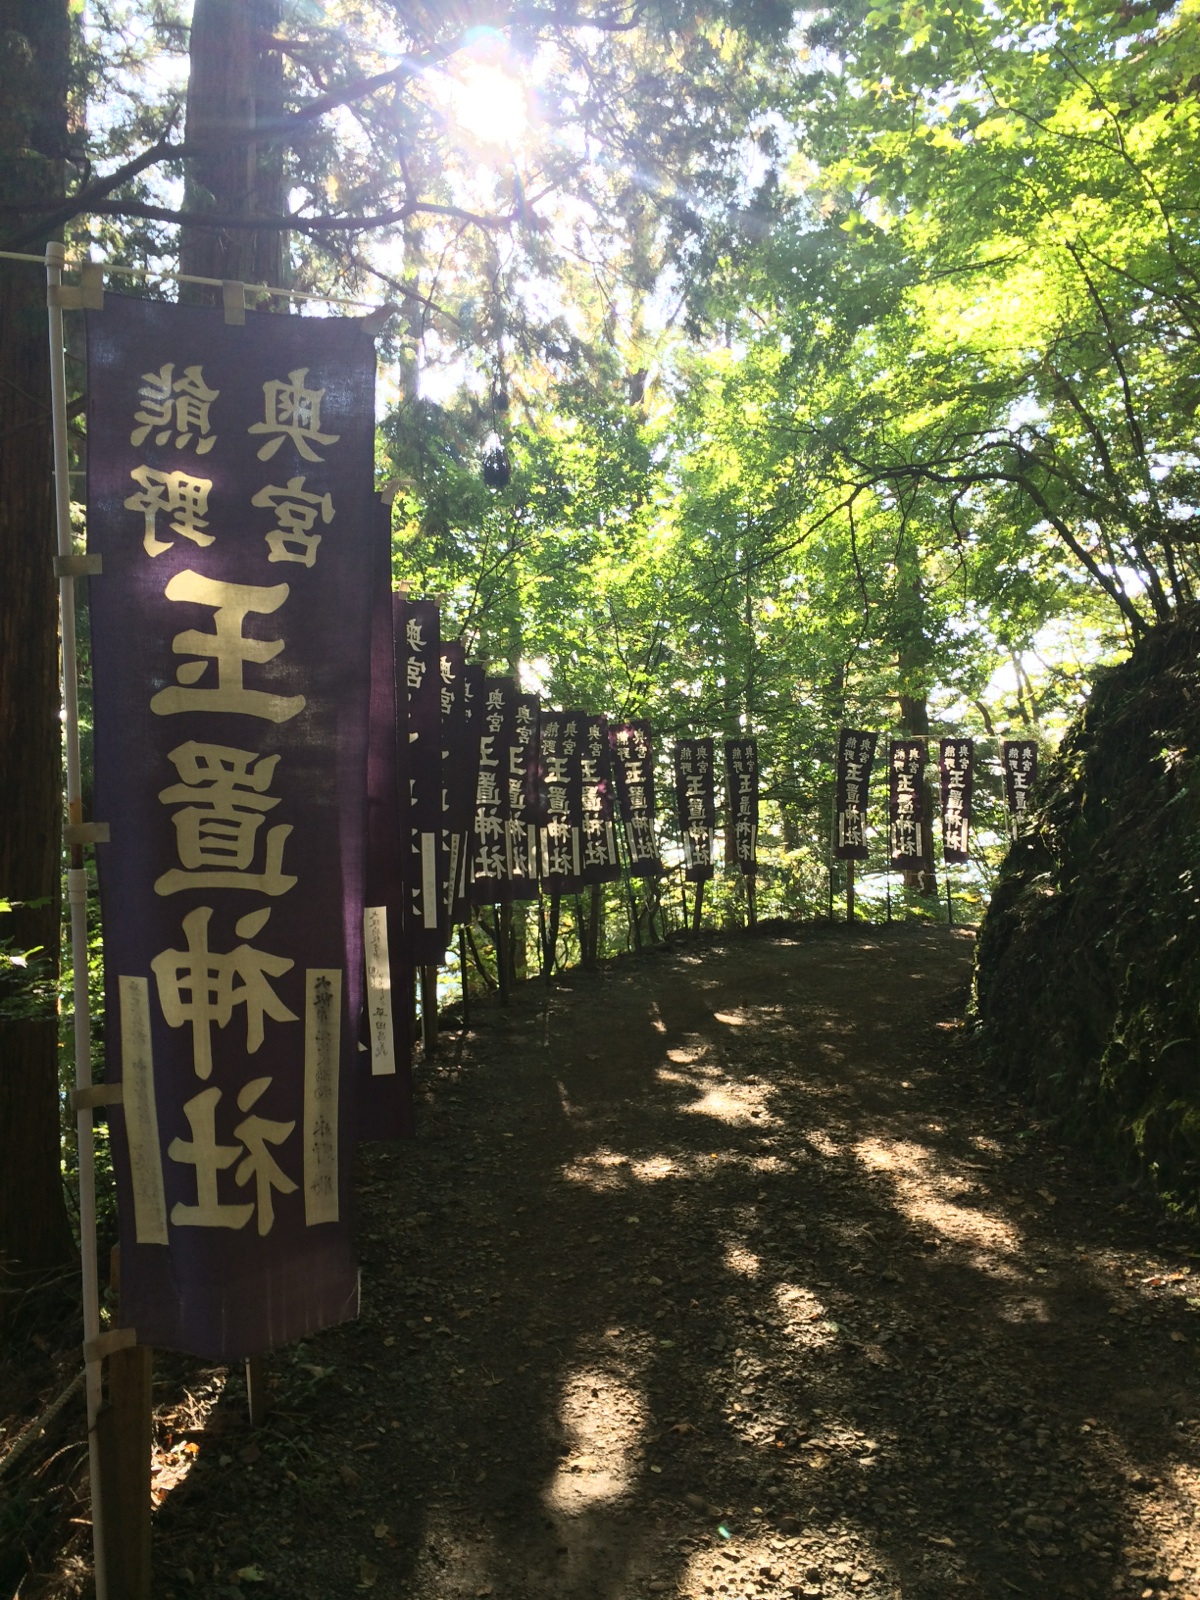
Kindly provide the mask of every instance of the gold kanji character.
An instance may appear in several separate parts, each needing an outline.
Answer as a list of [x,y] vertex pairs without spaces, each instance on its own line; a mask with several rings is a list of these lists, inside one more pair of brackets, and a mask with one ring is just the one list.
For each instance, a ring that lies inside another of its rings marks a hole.
[[284,641],[246,638],[241,629],[248,613],[268,615],[281,608],[290,591],[287,584],[264,587],[217,581],[187,569],[172,577],[164,590],[167,600],[215,607],[214,633],[188,629],[174,636],[172,647],[175,654],[212,658],[217,664],[217,684],[212,687],[193,687],[208,669],[204,660],[184,662],[175,672],[179,685],[162,689],[151,698],[151,710],[160,715],[194,711],[235,712],[281,723],[297,715],[307,703],[303,695],[283,696],[244,687],[243,670],[246,663],[266,663],[284,649]]
[[[272,988],[267,978],[282,976],[293,967],[294,961],[259,950],[244,942],[225,954],[209,951],[208,930],[213,908],[200,906],[184,917],[182,925],[188,948],[164,950],[152,960],[160,1005],[168,1027],[192,1026],[194,1071],[202,1080],[212,1076],[212,1026],[226,1027],[237,1005],[246,1007],[246,1051],[255,1054],[263,1043],[265,1016],[281,1022],[297,1021]],[[237,936],[245,942],[260,932],[270,914],[269,910],[246,915],[235,924]]]
[[279,756],[262,757],[253,751],[189,741],[168,754],[182,781],[159,792],[158,799],[167,806],[190,801],[172,815],[181,868],[172,869],[155,880],[155,891],[163,896],[188,888],[248,888],[274,897],[290,890],[298,880],[282,872],[283,846],[293,827],[284,823],[267,830],[264,871],[251,872],[259,830],[265,820],[263,813],[277,806],[280,800],[267,794]]
[[150,556],[156,556],[173,547],[174,541],[162,541],[157,536],[157,519],[160,512],[172,517],[171,530],[203,547],[213,544],[214,536],[203,531],[207,528],[208,497],[213,481],[196,477],[183,472],[160,472],[141,465],[129,474],[141,487],[142,492],[131,494],[124,502],[125,508],[141,512],[145,520],[144,547]]
[[265,420],[251,425],[248,430],[251,434],[272,434],[277,435],[261,446],[257,453],[260,460],[268,460],[275,454],[286,436],[290,436],[299,454],[308,461],[319,461],[324,459],[312,448],[313,444],[329,445],[338,441],[341,435],[327,435],[320,432],[320,406],[326,391],[322,389],[308,389],[305,384],[309,368],[299,368],[289,372],[289,382],[274,380],[263,383]]
[[[246,1117],[234,1130],[235,1137],[242,1141],[247,1153],[236,1171],[235,1180],[242,1187],[254,1178],[257,1204],[257,1231],[261,1237],[269,1233],[274,1223],[273,1189],[285,1194],[294,1193],[299,1186],[282,1171],[267,1147],[283,1143],[295,1129],[295,1121],[273,1121],[256,1115]],[[272,1082],[271,1077],[262,1077],[247,1083],[238,1094],[238,1107],[248,1113]]]
[[222,1094],[218,1088],[210,1087],[186,1102],[183,1108],[191,1130],[191,1140],[174,1138],[166,1152],[171,1161],[194,1166],[196,1170],[197,1199],[195,1204],[175,1203],[171,1211],[171,1222],[178,1226],[221,1227],[240,1229],[249,1221],[254,1209],[253,1203],[223,1203],[218,1199],[217,1174],[234,1164],[244,1153],[242,1145],[218,1144],[216,1133],[216,1108]]
[[252,506],[273,509],[279,525],[265,536],[270,552],[268,560],[297,562],[311,568],[322,536],[312,532],[319,514],[323,523],[327,526],[335,516],[330,493],[319,495],[304,489],[305,477],[300,475],[289,479],[285,488],[269,484],[254,495],[251,502]]
[[143,408],[135,413],[135,422],[141,425],[131,433],[130,443],[139,447],[154,429],[155,443],[160,446],[167,444],[174,432],[176,449],[186,448],[195,434],[197,454],[207,454],[215,444],[216,436],[210,432],[210,407],[220,394],[205,384],[201,365],[186,366],[182,379],[174,380],[174,363],[164,363],[157,373],[145,373],[139,395]]

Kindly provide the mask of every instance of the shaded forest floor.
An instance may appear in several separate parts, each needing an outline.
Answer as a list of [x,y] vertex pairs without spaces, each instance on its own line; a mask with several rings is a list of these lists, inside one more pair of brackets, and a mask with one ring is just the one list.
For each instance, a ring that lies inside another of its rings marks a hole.
[[[419,1070],[421,1125],[416,1142],[361,1154],[363,1311],[360,1321],[269,1358],[274,1407],[262,1429],[247,1427],[241,1375],[162,1355],[157,1361],[155,1600],[258,1596],[626,1600],[653,1595],[755,1597],[1200,1596],[1200,1249],[1196,1232],[1170,1226],[986,1079],[964,1024],[971,936],[941,928],[893,926],[683,945],[520,991],[509,1009],[477,1007],[472,1033]],[[29,1577],[21,1598],[78,1592],[79,1559],[68,1549],[53,1580]]]

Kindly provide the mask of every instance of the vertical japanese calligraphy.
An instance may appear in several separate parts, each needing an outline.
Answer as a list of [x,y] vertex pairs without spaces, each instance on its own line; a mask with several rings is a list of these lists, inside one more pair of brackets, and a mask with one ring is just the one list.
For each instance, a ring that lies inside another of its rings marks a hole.
[[442,769],[440,646],[440,616],[435,601],[393,596],[398,707],[401,711],[399,740],[402,787],[402,834],[407,842],[404,859],[406,893],[405,950],[413,965],[437,964],[445,952],[444,925],[440,915],[441,887],[446,870],[442,858]]
[[372,557],[371,672],[367,778],[367,847],[364,922],[366,989],[365,1051],[358,1063],[357,1119],[360,1138],[371,1139],[410,1136],[414,1125],[411,1067],[410,970],[404,947],[403,851],[399,825],[399,775],[397,733],[397,697],[391,584],[390,507],[381,501],[376,504],[377,531]]
[[836,772],[835,826],[834,851],[838,859],[866,860],[869,854],[866,833],[870,779],[878,735],[864,730],[842,729],[839,734]]
[[971,739],[941,739],[939,760],[944,859],[948,863],[957,864],[969,861],[969,838],[970,832],[974,745]]
[[517,900],[536,899],[538,891],[538,732],[540,709],[538,695],[530,693],[517,693],[514,702],[513,738],[508,748],[508,819],[507,824],[508,856],[507,860],[511,898]]
[[581,880],[586,884],[613,881],[620,877],[620,862],[615,829],[615,810],[607,720],[603,716],[589,714],[582,719],[580,757],[581,813]]
[[455,911],[456,893],[473,819],[474,784],[470,777],[471,766],[468,755],[468,729],[466,704],[465,649],[459,641],[443,641],[439,650],[442,795],[442,857],[444,864],[440,918],[443,934],[443,949],[448,944]]
[[514,739],[516,686],[510,677],[489,676],[484,679],[482,704],[478,719],[478,759],[475,814],[471,858],[472,884],[469,895],[474,904],[491,904],[508,898],[509,751]]
[[643,720],[636,720],[609,727],[616,787],[627,847],[630,875],[634,877],[656,876],[662,869],[654,830],[655,800],[652,735],[650,722]]
[[751,737],[725,741],[727,812],[726,828],[732,828],[735,859],[743,874],[749,876],[757,875],[757,841],[759,817],[758,764],[757,741]]
[[584,716],[582,712],[544,710],[539,724],[540,823],[540,865],[543,888],[552,895],[576,892],[580,884],[581,860],[582,799],[581,731]]
[[462,713],[464,730],[463,739],[463,759],[460,778],[462,789],[461,813],[463,832],[459,871],[455,884],[453,918],[458,921],[468,915],[472,899],[475,827],[481,754],[480,735],[484,728],[486,674],[483,666],[468,662],[463,669]]
[[1008,810],[1014,822],[1020,821],[1027,809],[1029,792],[1037,776],[1038,748],[1035,740],[1002,741],[1001,753]]
[[890,779],[889,806],[889,855],[892,868],[908,871],[921,871],[925,863],[924,770],[926,758],[926,745],[923,739],[891,740],[889,755]]
[[87,319],[89,548],[104,559],[90,592],[95,701],[95,808],[112,833],[98,853],[106,971],[106,1073],[125,1082],[124,1104],[111,1112],[122,1252],[122,1313],[143,1341],[223,1361],[259,1352],[354,1314],[358,1298],[346,1203],[363,983],[364,872],[373,551],[382,532],[372,496],[374,345],[355,321],[250,313],[244,326],[227,326],[220,311],[111,297]]
[[713,877],[713,842],[715,827],[715,795],[714,746],[712,737],[677,739],[674,750],[675,780],[677,811],[684,850],[685,876],[690,882],[703,882]]

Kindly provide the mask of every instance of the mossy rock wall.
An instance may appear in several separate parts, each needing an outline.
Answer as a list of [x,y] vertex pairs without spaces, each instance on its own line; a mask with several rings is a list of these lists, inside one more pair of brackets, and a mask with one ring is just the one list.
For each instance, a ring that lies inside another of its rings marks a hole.
[[1126,662],[1101,674],[1083,714],[1039,779],[1029,829],[1010,849],[981,931],[977,953],[976,1005],[988,1056],[1003,1079],[1031,1094],[1040,1107],[1150,1182],[1169,1205],[1191,1213],[1200,1210],[1200,607],[1145,636]]

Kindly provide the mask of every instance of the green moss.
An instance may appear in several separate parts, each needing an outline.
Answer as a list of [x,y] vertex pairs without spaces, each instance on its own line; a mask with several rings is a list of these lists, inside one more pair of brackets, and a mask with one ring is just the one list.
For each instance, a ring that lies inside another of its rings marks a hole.
[[1172,1209],[1200,1213],[1200,883],[1200,611],[1198,607],[1146,637],[1127,662],[1102,674],[1084,712],[1039,783],[1029,830],[1010,851],[981,931],[976,969],[976,1007],[989,1057],[1004,1080],[1026,1089],[1045,1111],[1143,1177]]

